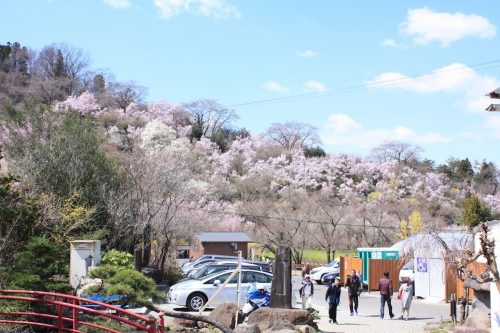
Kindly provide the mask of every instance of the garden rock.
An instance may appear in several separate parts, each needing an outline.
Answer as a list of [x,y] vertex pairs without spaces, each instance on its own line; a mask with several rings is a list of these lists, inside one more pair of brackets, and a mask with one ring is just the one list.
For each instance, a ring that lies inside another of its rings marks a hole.
[[236,333],[261,333],[261,332],[258,326],[254,324],[243,324],[237,326],[234,331]]
[[[222,303],[213,310],[209,315],[209,317],[212,317],[223,323],[227,326],[233,329],[235,328],[235,324],[236,314],[239,310],[238,306],[233,303]],[[239,315],[239,323],[243,319],[241,315]]]
[[278,322],[286,322],[291,323],[289,327],[293,327],[293,325],[313,325],[314,322],[308,311],[304,310],[286,309],[261,308],[250,314],[248,320],[248,324],[254,324],[258,326],[261,331],[273,330],[274,331],[281,330],[280,326],[282,324]]
[[189,320],[181,318],[173,318],[174,328],[182,328],[179,330],[182,330],[184,328],[196,328],[197,326],[197,322],[192,320]]
[[314,333],[316,331],[312,326],[306,325],[299,325],[294,328],[301,333]]

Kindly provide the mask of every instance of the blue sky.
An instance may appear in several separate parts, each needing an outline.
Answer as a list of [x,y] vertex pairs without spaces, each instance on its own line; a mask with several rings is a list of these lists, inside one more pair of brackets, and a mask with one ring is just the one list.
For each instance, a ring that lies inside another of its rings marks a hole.
[[[0,42],[17,41],[38,50],[52,42],[66,42],[86,50],[92,61],[92,67],[109,69],[120,81],[134,80],[149,88],[147,99],[151,101],[165,100],[181,103],[201,98],[212,98],[227,106],[243,103],[306,94],[314,94],[285,102],[253,104],[234,108],[240,117],[237,125],[246,127],[253,133],[263,132],[272,122],[299,121],[309,123],[318,127],[326,151],[366,155],[374,145],[393,138],[423,146],[424,156],[442,162],[451,156],[476,160],[488,159],[500,163],[500,114],[487,113],[483,109],[491,102],[482,95],[500,85],[500,15],[500,1],[362,1],[355,4],[337,1],[199,0],[0,0]],[[343,89],[360,85],[358,89]]]

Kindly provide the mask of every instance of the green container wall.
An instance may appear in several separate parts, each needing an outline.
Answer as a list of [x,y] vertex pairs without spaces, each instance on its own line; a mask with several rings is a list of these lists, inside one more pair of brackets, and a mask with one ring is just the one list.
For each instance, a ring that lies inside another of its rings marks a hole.
[[364,250],[358,251],[358,257],[362,259],[363,263],[362,267],[363,267],[362,275],[364,284],[368,282],[369,272],[369,260],[372,258],[376,259],[393,260],[399,260],[399,251],[389,250],[384,250],[373,248],[374,249]]

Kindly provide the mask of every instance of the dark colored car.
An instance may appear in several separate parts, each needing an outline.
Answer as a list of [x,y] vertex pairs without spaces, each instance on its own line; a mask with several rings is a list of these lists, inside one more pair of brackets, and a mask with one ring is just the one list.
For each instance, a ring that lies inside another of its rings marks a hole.
[[336,277],[339,277],[339,273],[326,273],[328,274],[324,274],[321,279],[321,284],[330,284],[334,282]]

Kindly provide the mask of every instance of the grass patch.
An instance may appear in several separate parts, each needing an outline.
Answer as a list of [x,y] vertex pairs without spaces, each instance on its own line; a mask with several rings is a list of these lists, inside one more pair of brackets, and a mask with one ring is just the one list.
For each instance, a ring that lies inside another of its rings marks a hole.
[[[310,263],[327,264],[327,255],[324,250],[314,249],[305,249],[304,254],[302,262],[305,263]],[[341,256],[345,256],[347,255],[352,257],[357,255],[357,250],[337,250],[335,254],[335,258],[339,258]],[[262,256],[267,257],[274,259],[274,254],[267,250],[263,249],[256,249],[256,260]]]

